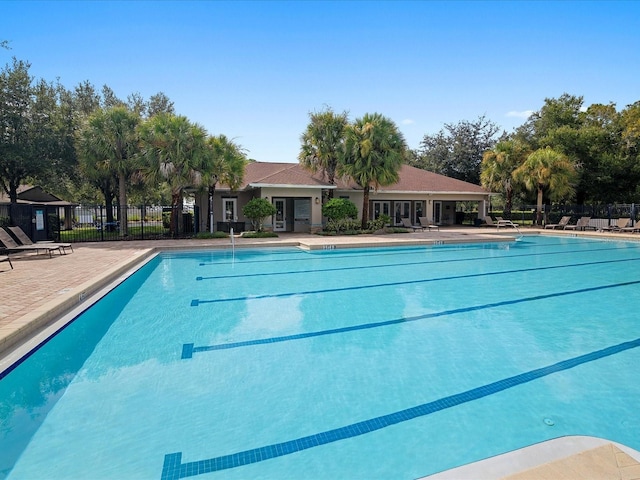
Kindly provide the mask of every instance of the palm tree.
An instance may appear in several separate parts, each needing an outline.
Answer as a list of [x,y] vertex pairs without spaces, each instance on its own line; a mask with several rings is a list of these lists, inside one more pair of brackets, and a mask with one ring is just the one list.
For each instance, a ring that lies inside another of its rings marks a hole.
[[398,181],[398,172],[407,154],[406,143],[402,134],[391,120],[377,113],[365,115],[346,128],[343,159],[339,164],[339,173],[350,178],[363,188],[364,193],[361,224],[364,230],[367,226],[369,215],[369,196],[371,188],[390,185]]
[[[126,235],[128,226],[127,211],[127,180],[135,169],[135,158],[139,151],[139,147],[136,130],[141,117],[122,106],[117,106],[105,110],[99,109],[89,116],[79,133],[79,150],[80,156],[85,165],[85,171],[95,174],[103,170],[107,175],[112,174],[118,178],[119,215],[118,219],[120,223],[119,230],[122,236]],[[89,167],[87,163],[93,163],[94,167]],[[108,209],[107,215],[111,214]]]
[[221,182],[229,186],[231,190],[236,190],[242,182],[247,161],[246,155],[242,147],[238,145],[224,135],[220,135],[207,138],[207,144],[212,153],[209,158],[209,163],[205,166],[202,181],[202,185],[208,189],[208,212],[209,232],[213,233],[214,221],[213,199],[217,183]]
[[550,148],[546,147],[537,150],[530,154],[522,165],[513,172],[514,179],[523,183],[528,190],[537,192],[537,210],[536,221],[537,225],[542,225],[542,217],[543,195],[546,191],[551,199],[557,200],[571,196],[574,192],[574,184],[576,177],[576,170],[574,165],[562,154]]
[[140,137],[142,150],[140,171],[144,179],[149,183],[155,184],[165,182],[170,186],[171,196],[171,234],[175,236],[181,229],[178,219],[183,207],[183,188],[200,184],[207,165],[210,160],[211,150],[207,147],[206,140],[207,135],[205,129],[197,124],[192,124],[185,116],[177,116],[167,113],[160,113],[141,124]]
[[513,173],[526,157],[526,149],[521,143],[511,140],[499,141],[492,150],[487,150],[483,155],[480,178],[483,187],[491,191],[502,192],[505,198],[505,204],[504,215],[507,219],[511,219],[511,214],[513,198]]
[[[301,137],[302,144],[298,159],[303,166],[313,172],[321,170],[330,184],[334,184],[336,171],[343,149],[345,130],[348,124],[348,116],[347,111],[337,115],[328,107],[325,111],[310,114],[310,122]],[[333,190],[329,190],[329,196],[333,196]]]

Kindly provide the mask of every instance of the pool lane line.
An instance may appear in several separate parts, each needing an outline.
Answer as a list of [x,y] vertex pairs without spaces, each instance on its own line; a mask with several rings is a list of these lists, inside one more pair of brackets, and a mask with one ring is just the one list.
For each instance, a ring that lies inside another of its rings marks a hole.
[[484,261],[492,261],[524,257],[546,256],[568,254],[600,252],[613,250],[627,253],[617,248],[602,248],[600,249],[546,252],[511,255],[496,257],[475,257],[455,259],[446,259],[403,262],[396,263],[360,266],[334,267],[332,268],[308,270],[294,270],[282,272],[271,272],[257,273],[237,274],[210,276],[196,276],[195,281],[214,280],[241,278],[250,278],[266,276],[322,273],[329,272],[383,268],[390,268],[402,266],[432,265],[446,263]]
[[393,425],[408,421],[486,397],[500,392],[544,377],[635,348],[640,347],[640,338],[611,346],[500,380],[473,389],[392,413],[312,435],[231,454],[219,456],[204,460],[182,463],[182,452],[165,454],[161,480],[176,480],[187,477],[243,466],[294,453],[311,448],[369,433]]
[[251,346],[277,343],[304,339],[321,336],[345,333],[355,331],[383,327],[434,318],[495,308],[529,302],[597,291],[640,284],[640,280],[584,288],[575,290],[551,293],[473,306],[454,309],[414,316],[337,328],[325,330],[262,339],[248,340],[244,341],[206,346],[196,346],[192,343],[183,344],[181,359],[191,359],[194,353],[230,349]]
[[345,287],[341,287],[313,290],[258,295],[205,300],[195,299],[191,301],[190,306],[195,307],[205,304],[212,304],[239,301],[254,300],[276,298],[284,298],[301,295],[310,295],[370,289],[375,288],[382,288],[442,281],[463,279],[501,275],[567,268],[616,263],[639,261],[640,258],[627,258],[616,260],[606,260],[600,261],[548,266],[544,267],[533,267],[529,268],[490,272],[477,273],[444,277],[439,277],[427,279],[412,280],[374,284]]
[[[462,247],[455,244],[438,245],[435,250],[433,245],[427,245],[420,247],[389,247],[394,249],[394,251],[387,251],[375,254],[376,257],[406,255],[410,255],[420,252],[428,252],[445,253],[455,251],[480,250],[487,250],[491,251],[504,250],[499,248],[486,248],[487,245],[493,245],[502,246],[505,242],[497,243],[469,244]],[[274,260],[272,259],[240,261],[244,265],[258,263],[270,263],[303,261],[326,260],[341,258],[367,258],[371,257],[371,251],[367,254],[342,253],[338,253],[334,250],[329,251],[317,250],[318,251],[301,252],[301,258],[282,259]],[[214,262],[201,262],[198,266],[209,266],[228,265],[228,257],[223,260]],[[560,242],[546,245],[539,245],[538,248],[549,248],[559,246],[569,246]],[[577,241],[572,243],[572,246],[576,244],[584,245],[587,244],[594,244],[594,241]],[[640,248],[640,245],[635,244],[626,248]],[[599,251],[599,249],[594,250],[586,250],[583,252],[594,251]],[[579,250],[575,253],[580,253],[584,251]],[[382,247],[386,250],[388,247]],[[624,242],[624,240],[615,240],[620,241]]]

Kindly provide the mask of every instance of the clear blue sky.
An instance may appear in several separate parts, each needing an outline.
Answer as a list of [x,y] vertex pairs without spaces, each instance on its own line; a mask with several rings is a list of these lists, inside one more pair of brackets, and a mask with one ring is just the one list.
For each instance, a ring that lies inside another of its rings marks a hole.
[[146,98],[162,90],[175,104],[176,112],[204,126],[210,134],[224,134],[240,143],[254,160],[296,162],[302,133],[308,122],[308,113],[329,106],[336,111],[348,110],[351,120],[376,111],[396,121],[411,148],[417,148],[423,135],[436,133],[446,124],[485,116],[508,131],[523,123],[525,112],[539,110],[545,99],[567,93],[584,96],[585,105],[614,102],[620,109],[640,99],[640,2],[594,1],[496,1],[408,1],[301,2],[149,1],[4,1],[0,5],[0,40],[10,40],[11,51],[0,50],[0,64],[7,64],[13,56],[32,63],[31,73],[38,78],[58,80],[69,89],[86,79],[99,88],[106,83],[122,98],[136,91]]

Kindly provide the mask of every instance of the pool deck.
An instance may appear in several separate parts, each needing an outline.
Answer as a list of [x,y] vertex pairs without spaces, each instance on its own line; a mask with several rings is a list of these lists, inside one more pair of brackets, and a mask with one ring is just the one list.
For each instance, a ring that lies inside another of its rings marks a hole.
[[[230,248],[230,239],[226,239],[135,241],[85,243],[73,244],[74,252],[66,255],[53,255],[28,253],[12,254],[13,271],[7,262],[0,263],[0,372],[8,368],[16,354],[30,338],[69,312],[89,306],[92,297],[113,283],[119,283],[139,264],[151,258],[159,251]],[[585,437],[566,437],[530,447],[428,477],[435,480],[459,479],[463,478],[525,480],[541,478],[573,480],[578,479],[607,479],[640,480],[640,453],[627,447],[604,440]],[[362,247],[448,244],[482,242],[511,241],[520,234],[512,229],[449,227],[439,231],[392,234],[329,237],[305,234],[281,234],[278,238],[256,239],[234,238],[235,248],[273,246],[296,246],[306,249],[332,249]],[[522,234],[550,234],[640,240],[640,235],[593,232],[570,232],[529,229],[524,228]]]

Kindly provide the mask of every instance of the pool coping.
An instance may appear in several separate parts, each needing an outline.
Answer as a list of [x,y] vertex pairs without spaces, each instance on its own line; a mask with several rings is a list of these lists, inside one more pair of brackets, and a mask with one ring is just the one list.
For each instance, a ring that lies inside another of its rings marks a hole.
[[[462,480],[497,479],[520,474],[536,469],[549,464],[575,457],[585,452],[607,445],[613,445],[628,455],[640,465],[640,452],[622,444],[609,440],[592,436],[570,435],[555,438],[491,457],[420,478],[419,480]],[[618,478],[617,472],[612,472],[612,478]],[[572,477],[562,476],[566,479]]]

